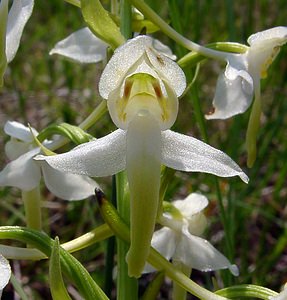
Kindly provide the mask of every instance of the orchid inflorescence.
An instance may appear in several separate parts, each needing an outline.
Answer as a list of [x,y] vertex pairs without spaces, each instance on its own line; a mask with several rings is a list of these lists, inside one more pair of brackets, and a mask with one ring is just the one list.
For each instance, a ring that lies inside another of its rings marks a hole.
[[[139,278],[142,274],[163,270],[180,288],[175,288],[174,298],[179,297],[179,290],[187,290],[202,299],[228,299],[202,288],[189,279],[192,269],[204,272],[228,269],[236,277],[240,269],[203,237],[208,222],[203,210],[208,206],[208,199],[201,193],[191,193],[183,200],[171,201],[165,198],[164,179],[169,170],[206,173],[225,178],[239,176],[243,182],[248,183],[248,176],[227,154],[187,134],[178,133],[170,129],[178,118],[180,100],[187,87],[185,72],[176,61],[176,57],[169,48],[148,34],[136,34],[131,38],[122,35],[116,23],[99,2],[68,0],[71,4],[80,7],[87,26],[73,33],[56,44],[50,53],[60,55],[75,62],[84,64],[101,62],[105,65],[98,84],[99,94],[104,99],[100,107],[78,127],[62,124],[57,127],[57,136],[53,126],[39,131],[15,121],[6,121],[3,131],[12,138],[5,144],[5,151],[9,161],[0,173],[0,186],[16,187],[21,190],[27,221],[27,228],[14,227],[18,232],[13,235],[13,228],[0,227],[0,238],[16,238],[27,243],[28,248],[2,248],[13,251],[15,257],[21,257],[40,258],[51,257],[50,272],[59,278],[59,288],[66,293],[59,266],[64,263],[81,264],[63,252],[57,239],[41,243],[41,192],[42,183],[54,196],[67,200],[82,200],[93,196],[95,190],[104,197],[96,180],[100,177],[114,176],[118,182],[121,174],[127,174],[126,186],[117,187],[118,205],[123,206],[124,199],[128,199],[129,219],[122,220],[112,207],[100,208],[109,219],[103,226],[95,229],[93,237],[84,236],[71,242],[66,249],[75,251],[112,235],[129,243],[126,254],[127,272],[125,276]],[[150,19],[146,30],[158,28],[187,49],[201,56],[227,62],[226,69],[219,75],[213,102],[213,112],[204,116],[208,119],[226,119],[245,112],[253,104],[246,138],[249,166],[254,163],[256,156],[256,137],[260,121],[260,79],[267,76],[267,69],[287,40],[287,27],[277,27],[253,34],[247,39],[249,46],[242,45],[238,53],[216,50],[196,44],[180,35],[142,3],[131,1],[136,9],[134,23],[138,26],[146,17]],[[8,0],[2,0],[0,4],[0,82],[2,86],[5,70],[16,54],[25,25],[32,13],[34,1],[15,1],[8,10]],[[84,131],[96,123],[106,108],[116,129],[102,137],[92,137]],[[11,274],[11,268],[6,258],[0,254],[0,292],[7,285]],[[70,139],[79,145],[64,153],[55,152]],[[108,299],[94,281],[90,287],[100,299]],[[51,295],[57,295],[55,288],[51,279]],[[44,243],[50,247],[47,255],[43,249]],[[272,299],[283,299],[271,292]],[[76,278],[82,285],[86,279]],[[117,276],[123,276],[122,266]],[[70,270],[62,266],[71,277]],[[81,291],[85,293],[85,287],[81,286]]]

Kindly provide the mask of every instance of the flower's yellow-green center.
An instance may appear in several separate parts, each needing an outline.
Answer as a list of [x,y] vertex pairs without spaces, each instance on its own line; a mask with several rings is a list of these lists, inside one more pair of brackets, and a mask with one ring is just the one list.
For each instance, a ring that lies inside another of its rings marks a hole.
[[163,212],[172,216],[173,219],[177,221],[181,221],[183,218],[183,216],[179,209],[178,210],[175,206],[168,202],[164,201],[163,202]]
[[267,73],[269,67],[272,63],[280,51],[280,46],[278,46],[273,48],[271,53],[264,62],[261,67],[261,70],[260,75],[262,79],[267,78],[268,74]]
[[132,118],[141,111],[145,110],[152,114],[159,122],[165,122],[170,116],[167,106],[167,98],[163,95],[161,87],[159,81],[149,74],[137,73],[126,79],[124,86],[123,96],[118,100],[117,105],[117,110],[118,118],[121,122],[125,123],[129,123]]

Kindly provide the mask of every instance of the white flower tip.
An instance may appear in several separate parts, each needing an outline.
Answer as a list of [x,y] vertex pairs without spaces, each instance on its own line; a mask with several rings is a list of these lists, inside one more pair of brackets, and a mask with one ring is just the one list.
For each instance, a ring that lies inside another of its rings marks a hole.
[[244,182],[247,184],[249,183],[249,177],[243,172],[239,174],[239,176],[242,180]]
[[229,268],[230,272],[235,276],[239,276],[239,271],[238,267],[234,264],[232,265],[230,265]]
[[279,45],[283,45],[287,40],[287,27],[283,26],[280,26],[272,28],[262,31],[261,31],[251,35],[248,39],[247,41],[250,45],[258,43],[265,42],[269,40],[276,40],[278,44]]
[[49,51],[49,55],[57,54],[56,53],[56,52],[54,48]]
[[0,275],[1,273],[0,280],[0,294],[4,288],[8,283],[10,279],[11,275],[11,268],[9,263],[7,259],[0,254]]

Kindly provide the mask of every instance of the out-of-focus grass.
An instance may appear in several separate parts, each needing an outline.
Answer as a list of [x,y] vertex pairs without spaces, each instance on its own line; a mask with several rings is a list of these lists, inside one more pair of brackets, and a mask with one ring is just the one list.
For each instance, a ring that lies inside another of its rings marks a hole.
[[[214,178],[204,174],[189,174],[177,172],[175,177],[167,192],[167,198],[184,197],[192,191],[200,191],[209,197],[210,203],[207,213],[210,223],[207,235],[215,246],[237,263],[240,269],[240,277],[232,278],[226,270],[221,273],[224,284],[237,283],[250,283],[259,284],[278,290],[287,279],[287,255],[286,208],[287,186],[286,182],[287,168],[287,100],[287,65],[286,61],[287,45],[270,68],[268,78],[262,81],[262,98],[264,114],[258,138],[258,157],[253,169],[247,170],[244,142],[249,112],[226,121],[205,121],[210,144],[226,152],[245,169],[250,178],[250,182],[247,186],[237,178],[219,180],[219,185],[224,205],[228,226],[225,234],[221,222]],[[33,15],[25,29],[20,48],[5,77],[5,85],[0,94],[0,138],[1,148],[0,167],[5,166],[4,145],[6,138],[2,130],[5,120],[17,120],[25,123],[28,122],[39,130],[51,123],[66,121],[76,125],[89,114],[99,101],[97,83],[103,64],[81,66],[56,56],[50,57],[48,53],[55,43],[74,31],[85,26],[80,13],[77,8],[58,0],[37,1]],[[274,1],[210,1],[206,0],[196,1],[170,0],[163,5],[161,1],[146,1],[177,29],[181,29],[184,35],[202,44],[218,41],[232,40],[245,43],[248,36],[254,32],[280,25],[286,25],[287,15],[287,6],[284,0]],[[94,204],[90,201],[68,203],[57,199],[45,191],[48,200],[45,204],[50,224],[45,225],[46,231],[50,226],[52,236],[58,235],[63,242],[87,231],[100,222]],[[210,109],[217,76],[224,66],[208,60],[202,66],[192,93],[180,101],[180,109],[177,122],[174,127],[177,131],[189,134],[202,139],[194,112],[194,98],[197,94],[203,112],[207,113]],[[1,206],[0,216],[2,225],[23,225],[23,210],[18,190],[4,188],[0,190]],[[33,268],[33,263],[28,269],[22,268],[25,286],[29,291],[39,289],[39,296],[33,295],[34,299],[41,299],[46,275],[43,268]],[[88,267],[95,277],[99,277],[103,268],[103,245],[90,248],[79,254],[81,261],[88,262]],[[91,133],[100,136],[107,133],[114,128],[107,115],[98,125],[92,128]],[[187,51],[178,47],[159,32],[155,35],[174,49],[178,57]],[[201,276],[195,271],[192,275],[205,284],[211,284],[211,275]],[[169,7],[179,6],[178,14],[175,10],[169,10]],[[101,179],[104,185],[110,188],[109,181]]]

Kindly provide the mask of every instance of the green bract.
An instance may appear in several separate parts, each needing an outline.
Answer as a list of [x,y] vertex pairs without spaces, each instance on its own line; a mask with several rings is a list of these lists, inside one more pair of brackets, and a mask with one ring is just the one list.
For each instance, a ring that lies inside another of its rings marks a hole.
[[108,44],[114,49],[116,48],[125,42],[124,38],[121,34],[119,29],[111,18],[106,10],[104,9],[99,0],[81,0],[81,7],[83,16],[85,21],[88,25],[91,30],[95,35]]

